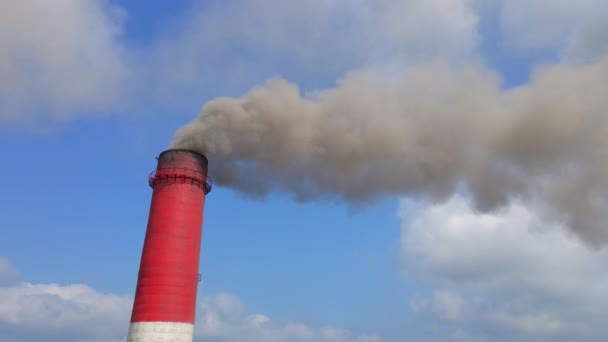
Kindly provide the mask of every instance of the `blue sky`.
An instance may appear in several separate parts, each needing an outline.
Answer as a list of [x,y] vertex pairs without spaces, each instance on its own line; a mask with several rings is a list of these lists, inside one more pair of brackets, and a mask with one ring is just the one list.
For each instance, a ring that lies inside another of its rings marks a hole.
[[[61,0],[56,3],[6,1],[0,9],[0,53],[0,151],[3,155],[0,256],[0,340],[19,341],[85,340],[104,341],[122,340],[126,334],[150,201],[147,175],[154,169],[157,155],[168,146],[176,130],[196,117],[203,104],[217,96],[238,96],[271,77],[280,76],[300,85],[303,92],[332,87],[352,70],[374,70],[390,74],[430,60],[446,61],[455,70],[466,64],[484,64],[503,77],[505,89],[527,83],[534,67],[548,62],[574,66],[602,59],[608,42],[600,37],[588,48],[585,33],[603,25],[608,8],[603,1],[587,0],[576,6],[565,1],[385,0],[378,2],[334,0],[295,3],[278,1],[76,1]],[[252,199],[226,187],[216,186],[206,201],[196,339],[203,341],[529,341],[561,340],[601,341],[608,333],[597,320],[606,310],[586,311],[587,306],[608,301],[606,290],[586,288],[583,283],[608,284],[605,267],[600,266],[608,257],[603,248],[592,250],[566,232],[561,223],[544,223],[526,203],[512,202],[504,212],[484,215],[474,212],[461,194],[434,205],[411,197],[386,197],[360,208],[326,201],[296,204],[287,193],[274,193],[264,199]],[[567,272],[577,275],[562,298],[554,293]],[[514,242],[504,255],[483,247],[500,245],[500,241]],[[561,248],[568,248],[563,269],[552,263]],[[529,228],[538,223],[547,228],[544,235],[534,235]],[[524,265],[539,264],[540,278]],[[523,288],[528,296],[510,296],[515,288]],[[508,274],[505,280],[484,267]],[[488,216],[498,223],[487,229]],[[467,223],[457,227],[450,226],[460,219]],[[58,319],[53,310],[66,313]],[[251,324],[256,317],[265,322]]]

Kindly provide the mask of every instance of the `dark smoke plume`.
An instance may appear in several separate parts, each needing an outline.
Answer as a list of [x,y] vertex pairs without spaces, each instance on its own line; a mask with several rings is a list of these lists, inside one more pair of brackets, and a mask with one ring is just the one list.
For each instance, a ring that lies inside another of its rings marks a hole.
[[240,98],[218,98],[207,103],[198,118],[177,132],[172,147],[193,148],[209,156],[214,181],[250,195],[263,195],[271,191],[287,191],[300,200],[335,198],[355,203],[389,195],[410,195],[423,196],[431,200],[441,200],[457,191],[468,191],[479,209],[488,210],[499,208],[510,200],[522,200],[572,228],[581,238],[597,246],[608,240],[608,145],[608,59],[594,64],[574,66],[559,64],[546,67],[536,72],[528,84],[502,91],[499,75],[483,67],[473,66],[455,71],[441,64],[423,65],[409,69],[402,76],[389,78],[370,72],[353,73],[340,82],[337,87],[302,96],[297,86],[281,79],[272,79]]

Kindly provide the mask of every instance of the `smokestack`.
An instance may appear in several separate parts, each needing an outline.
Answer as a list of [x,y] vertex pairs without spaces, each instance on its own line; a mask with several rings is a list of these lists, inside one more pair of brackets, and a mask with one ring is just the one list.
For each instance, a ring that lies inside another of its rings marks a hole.
[[200,280],[199,265],[205,195],[211,191],[211,182],[207,175],[208,162],[206,156],[193,151],[182,149],[170,149],[161,153],[158,158],[157,169],[149,176],[149,184],[153,190],[146,234],[141,259],[128,337],[127,342],[146,341],[158,341],[192,342],[193,338],[193,326],[195,318],[197,287]]

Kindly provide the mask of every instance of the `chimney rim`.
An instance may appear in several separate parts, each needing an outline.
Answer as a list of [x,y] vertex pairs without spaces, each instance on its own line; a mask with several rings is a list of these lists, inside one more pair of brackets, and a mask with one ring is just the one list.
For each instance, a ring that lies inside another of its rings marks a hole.
[[208,161],[207,157],[203,154],[199,152],[190,149],[180,148],[173,148],[162,151],[158,156],[157,159],[161,157],[163,154],[173,152],[185,152],[193,154],[203,159],[208,162]]

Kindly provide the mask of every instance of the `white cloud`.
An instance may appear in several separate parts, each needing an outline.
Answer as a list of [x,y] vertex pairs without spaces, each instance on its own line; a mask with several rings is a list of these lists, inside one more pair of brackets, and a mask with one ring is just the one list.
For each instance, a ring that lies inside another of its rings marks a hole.
[[608,41],[605,34],[606,24],[608,20],[608,2],[601,0],[582,0],[578,1],[562,0],[501,0],[501,24],[506,43],[512,48],[522,51],[532,51],[555,50],[568,60],[583,61],[604,56],[608,53]]
[[349,333],[349,332],[343,329],[336,328],[332,327],[322,327],[320,331],[321,336],[325,339],[333,340],[336,341],[340,341],[344,340],[348,337]]
[[475,213],[464,198],[455,195],[449,202],[418,209],[411,203],[403,202],[401,213],[404,223],[402,233],[403,262],[411,273],[415,270],[436,289],[434,299],[418,298],[411,303],[412,310],[420,314],[430,312],[438,319],[451,321],[460,330],[459,337],[471,334],[464,328],[473,326],[478,334],[486,334],[482,340],[552,340],[598,341],[608,339],[608,330],[602,320],[608,313],[608,275],[605,271],[608,255],[608,250],[590,250],[577,239],[569,236],[563,227],[548,225],[538,219],[530,210],[516,203],[498,213],[490,214]]
[[215,296],[204,298],[199,304],[197,322],[195,328],[195,334],[203,341],[207,340],[232,342],[249,340],[269,342],[316,341],[338,342],[343,341],[372,342],[379,342],[380,338],[375,335],[357,335],[348,330],[330,326],[316,328],[297,322],[281,322],[272,320],[268,316],[258,313],[248,314],[238,298],[229,294],[221,293]]
[[472,0],[433,0],[429,1],[409,0],[382,0],[380,1],[361,1],[369,11],[361,10],[360,14],[365,24],[361,26],[370,33],[367,37],[370,41],[383,42],[378,48],[386,50],[391,53],[391,58],[419,59],[436,58],[452,58],[468,54],[476,48],[478,43],[478,34],[477,27],[479,20],[477,11]]
[[[477,0],[311,0],[297,2],[240,0],[223,1],[193,7],[167,27],[147,46],[123,43],[123,22],[128,19],[125,11],[107,0],[22,1],[13,0],[0,2],[0,122],[43,126],[47,122],[62,122],[89,115],[102,115],[128,104],[127,98],[137,99],[137,105],[148,100],[174,108],[178,105],[200,106],[202,93],[214,96],[244,90],[270,76],[280,74],[306,82],[327,82],[328,75],[333,78],[353,70],[372,67],[392,71],[423,61],[438,59],[451,62],[465,62],[477,59],[480,17],[489,14],[480,9],[488,2]],[[584,61],[606,55],[608,51],[606,29],[608,6],[604,0],[582,0],[575,3],[568,0],[495,0],[500,6],[500,24],[507,44],[517,50],[556,50],[568,61]]]
[[[572,35],[572,39],[568,43],[562,52],[563,58],[567,61],[578,63],[596,61],[603,57],[608,55],[608,35],[605,33],[608,32],[608,6],[604,6],[605,8],[598,8],[599,12],[596,16],[585,21],[585,24],[580,29],[575,31]],[[607,5],[604,1],[602,4]]]
[[355,337],[355,342],[380,342],[381,340],[381,338],[377,335],[363,335],[356,338]]
[[42,118],[52,121],[66,121],[76,116],[104,110],[116,102],[121,90],[120,85],[127,71],[121,46],[117,41],[121,31],[121,18],[125,13],[103,0],[62,0],[52,1],[38,0],[30,1],[10,0],[0,2],[0,121],[22,124],[33,124]]
[[[34,284],[24,282],[10,286],[0,287],[0,341],[94,341],[99,342],[124,341],[127,333],[132,305],[132,297],[100,292],[85,285]],[[221,293],[214,296],[203,297],[199,300],[195,328],[195,339],[205,341],[242,341],[251,340],[269,342],[314,341],[342,341],[379,342],[380,338],[374,335],[364,335],[358,336],[347,330],[329,326],[316,328],[297,322],[281,322],[271,320],[268,316],[257,313],[248,313],[239,299],[231,294]]]
[[226,48],[235,43],[253,46],[265,50],[268,58],[273,54],[284,54],[298,59],[302,62],[330,63],[329,57],[336,58],[338,64],[348,64],[356,59],[370,57],[375,53],[370,49],[378,49],[392,52],[392,57],[397,58],[396,52],[401,52],[400,57],[447,57],[468,52],[476,46],[478,18],[471,0],[383,0],[379,1],[363,0],[312,0],[285,3],[279,0],[258,1],[242,0],[232,0],[212,9],[206,8],[190,15],[178,40],[188,53],[214,54],[218,51],[194,51],[202,48],[201,44],[217,45]]
[[258,1],[244,0],[230,0],[218,5],[195,9],[182,19],[176,33],[160,40],[149,54],[153,77],[159,78],[157,82],[146,82],[147,86],[162,85],[154,93],[168,99],[175,91],[191,91],[195,89],[224,87],[228,84],[233,88],[247,88],[250,84],[282,72],[293,73],[287,77],[307,78],[310,73],[321,79],[326,74],[339,75],[354,69],[413,63],[430,59],[452,60],[467,56],[476,48],[478,39],[477,26],[478,18],[471,0],[384,0],[380,1],[362,0],[313,0],[290,2],[279,0]]
[[247,88],[253,83],[278,73],[309,80],[322,78],[329,74],[334,77],[356,68],[408,63],[435,58],[450,60],[470,54],[477,44],[477,16],[470,0],[381,0],[311,0],[295,2],[279,1],[232,0],[193,7],[174,22],[174,26],[167,27],[147,46],[123,43],[123,21],[128,20],[126,11],[106,0],[11,1],[0,3],[0,122],[44,127],[43,122],[62,122],[89,115],[101,115],[134,103],[128,103],[127,98],[137,98],[139,104],[146,99],[174,107],[193,100],[199,106],[201,93],[210,92],[214,95]]
[[23,341],[43,339],[47,341],[59,340],[68,341],[80,341],[89,340],[110,341],[122,338],[128,327],[130,315],[131,302],[128,297],[111,294],[101,293],[85,285],[78,284],[65,286],[54,284],[33,284],[25,282],[18,285],[7,287],[0,287],[0,335],[8,339],[14,336],[15,340]]
[[439,291],[434,294],[434,308],[439,317],[443,319],[450,320],[457,320],[461,318],[462,312],[462,300],[459,295],[454,294],[449,292]]
[[20,275],[19,273],[8,259],[0,256],[0,286],[4,286],[16,284],[20,281]]

